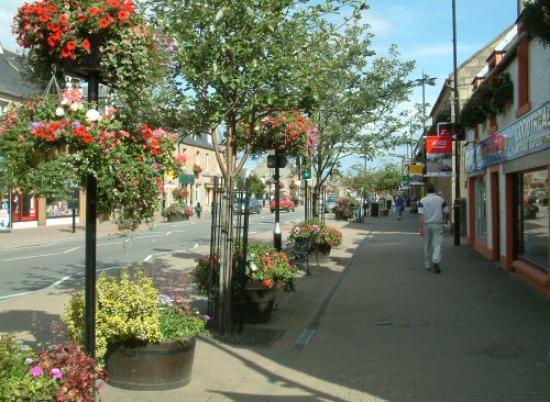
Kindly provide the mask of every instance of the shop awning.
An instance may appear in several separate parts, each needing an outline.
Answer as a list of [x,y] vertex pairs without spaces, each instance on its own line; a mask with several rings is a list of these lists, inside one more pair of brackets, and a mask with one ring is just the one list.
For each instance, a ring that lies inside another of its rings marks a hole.
[[183,185],[189,185],[187,184],[193,185],[195,182],[195,176],[192,174],[180,174],[179,179],[180,184]]

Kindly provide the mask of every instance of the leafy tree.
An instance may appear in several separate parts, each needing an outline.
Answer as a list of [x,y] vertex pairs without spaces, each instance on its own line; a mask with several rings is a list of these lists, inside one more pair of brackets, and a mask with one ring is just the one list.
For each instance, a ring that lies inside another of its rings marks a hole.
[[[175,81],[179,99],[185,99],[186,104],[180,109],[186,116],[187,133],[207,131],[213,134],[213,144],[227,190],[231,189],[250,152],[250,144],[243,140],[244,132],[250,138],[258,134],[258,123],[271,112],[290,110],[300,105],[305,97],[303,92],[314,73],[307,62],[306,54],[312,51],[312,27],[326,15],[341,12],[347,5],[357,10],[365,7],[364,2],[357,0],[327,0],[321,3],[304,0],[256,0],[238,1],[216,0],[149,0],[160,28],[173,44],[173,63],[180,79]],[[230,295],[233,224],[230,203],[225,203],[228,220],[223,240],[224,248],[220,257],[220,299],[225,309],[218,312],[221,332],[230,330]],[[217,134],[223,132],[223,148]]]
[[[334,169],[338,167],[341,159],[355,153],[371,159],[378,152],[395,146],[403,142],[404,138],[401,131],[407,124],[406,113],[397,111],[397,104],[407,100],[411,89],[416,84],[406,79],[414,66],[414,62],[404,62],[399,60],[399,54],[395,45],[390,48],[387,56],[374,58],[374,52],[370,49],[372,36],[368,32],[368,26],[354,25],[345,30],[345,34],[331,36],[325,40],[317,53],[310,55],[314,60],[313,79],[309,86],[311,114],[319,130],[319,145],[317,153],[311,160],[314,179],[313,193],[314,201],[314,214],[318,214],[316,208],[322,187]],[[322,36],[327,27],[322,23],[319,27],[318,35]]]

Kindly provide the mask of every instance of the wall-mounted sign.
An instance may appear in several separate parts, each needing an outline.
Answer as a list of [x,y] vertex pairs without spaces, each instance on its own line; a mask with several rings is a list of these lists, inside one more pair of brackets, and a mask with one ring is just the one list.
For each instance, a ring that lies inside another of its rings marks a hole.
[[475,172],[496,164],[542,150],[550,147],[550,102],[547,102],[540,107],[504,129],[487,137],[476,146],[470,149],[466,154],[466,169],[468,173]]
[[452,137],[430,136],[426,138],[426,151],[427,155],[426,162],[426,176],[429,177],[452,176],[452,144],[453,140]]
[[0,208],[0,231],[10,231],[10,226],[11,217],[10,210],[9,199],[5,198],[6,199],[0,199],[1,203]]
[[414,186],[415,185],[420,185],[420,186],[424,185],[423,175],[424,171],[424,166],[422,165],[410,165],[409,168],[409,172],[410,180],[409,184]]

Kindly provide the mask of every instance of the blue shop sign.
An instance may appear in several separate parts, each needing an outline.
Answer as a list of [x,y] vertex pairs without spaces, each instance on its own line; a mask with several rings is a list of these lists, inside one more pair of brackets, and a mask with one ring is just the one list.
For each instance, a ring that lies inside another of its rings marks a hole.
[[499,132],[492,134],[466,153],[466,169],[468,173],[474,172],[499,163],[510,160],[539,151],[543,150],[550,147],[550,101],[530,113]]

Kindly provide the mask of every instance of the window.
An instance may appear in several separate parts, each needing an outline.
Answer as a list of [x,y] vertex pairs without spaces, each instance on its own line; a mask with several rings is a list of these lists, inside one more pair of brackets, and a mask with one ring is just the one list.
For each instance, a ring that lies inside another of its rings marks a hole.
[[487,200],[487,191],[485,179],[485,176],[480,176],[476,181],[476,235],[479,237],[486,237],[487,226],[486,222]]
[[548,269],[549,255],[549,216],[548,197],[549,193],[548,182],[548,168],[520,173],[519,210],[519,250],[518,254],[523,258],[546,270]]

